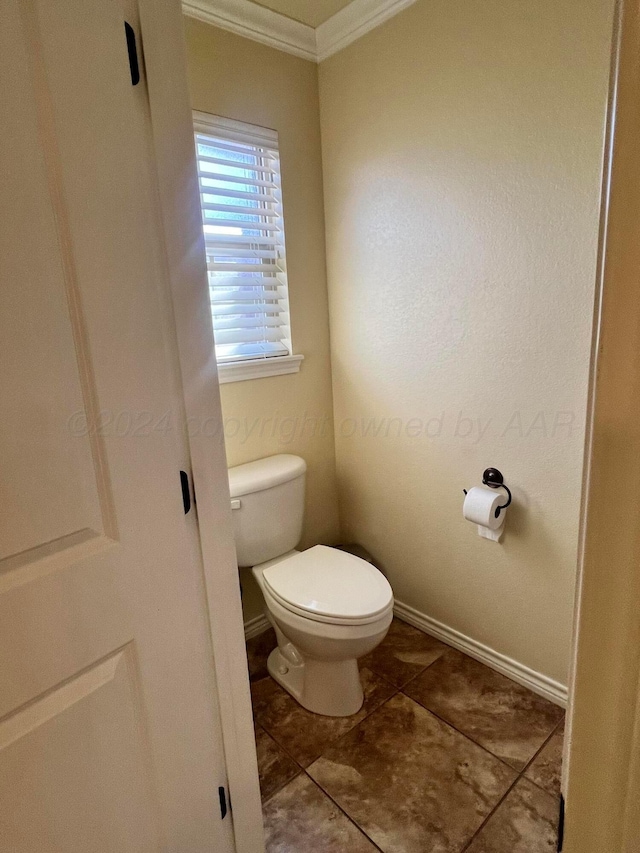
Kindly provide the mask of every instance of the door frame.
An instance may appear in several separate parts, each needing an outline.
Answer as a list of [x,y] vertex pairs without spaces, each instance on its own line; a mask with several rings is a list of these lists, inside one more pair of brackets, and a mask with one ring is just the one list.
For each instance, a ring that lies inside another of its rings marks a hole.
[[232,525],[222,416],[210,310],[190,102],[187,80],[181,0],[139,0],[140,20],[159,193],[158,198],[173,308],[194,493],[197,497],[197,514],[229,790],[237,853],[264,853],[263,824],[238,572]]
[[566,800],[564,853],[636,853],[640,848],[640,556],[640,250],[640,3],[636,0],[617,0],[616,6],[604,166],[596,302],[591,364],[574,637],[563,789]]
[[[566,799],[565,853],[637,853],[640,830],[640,609],[640,454],[640,308],[637,292],[640,278],[640,10],[639,0],[617,0],[603,185],[599,262],[591,365],[573,654],[563,788]],[[164,231],[186,412],[190,425],[188,437],[198,518],[236,843],[237,853],[264,853],[261,808],[239,586],[231,521],[222,422],[206,282],[203,242],[201,232],[180,0],[139,0],[155,153],[158,169],[159,203]],[[175,54],[175,62],[163,63],[167,49]],[[185,70],[179,77],[164,70],[178,67]]]

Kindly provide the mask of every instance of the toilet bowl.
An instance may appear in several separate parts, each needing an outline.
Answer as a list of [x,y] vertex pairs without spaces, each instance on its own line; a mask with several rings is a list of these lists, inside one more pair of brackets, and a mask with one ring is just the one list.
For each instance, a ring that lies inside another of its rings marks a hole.
[[319,545],[303,552],[296,552],[253,568],[253,573],[263,593],[268,617],[276,631],[278,646],[269,656],[268,667],[271,676],[307,709],[327,716],[345,716],[356,713],[362,705],[364,698],[356,659],[369,653],[382,641],[392,620],[393,598],[389,584],[379,571],[364,560],[333,548]]
[[392,620],[393,594],[388,581],[374,566],[356,556],[327,546],[317,545],[305,551],[294,551],[302,532],[305,464],[299,457],[283,454],[229,469],[229,479],[239,566],[250,566],[263,594],[266,615],[275,629],[278,645],[269,656],[268,667],[271,676],[304,707],[313,712],[329,716],[348,716],[359,711],[364,698],[356,659],[369,653],[382,641]]

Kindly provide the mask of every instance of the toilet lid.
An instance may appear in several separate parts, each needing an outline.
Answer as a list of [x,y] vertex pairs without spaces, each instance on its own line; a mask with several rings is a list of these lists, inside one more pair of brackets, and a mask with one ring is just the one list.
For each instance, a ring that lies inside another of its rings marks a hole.
[[328,617],[336,621],[358,620],[380,614],[390,607],[393,601],[393,594],[387,579],[375,567],[358,557],[328,546],[318,545],[296,554],[264,569],[262,576],[268,589],[285,607],[290,606],[309,614],[310,619],[314,616]]

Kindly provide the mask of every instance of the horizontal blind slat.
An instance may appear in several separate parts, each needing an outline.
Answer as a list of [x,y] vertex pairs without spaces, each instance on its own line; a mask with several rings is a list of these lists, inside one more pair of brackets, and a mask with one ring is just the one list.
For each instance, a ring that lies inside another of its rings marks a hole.
[[216,355],[218,363],[224,364],[241,362],[250,359],[267,359],[289,354],[289,350],[281,343],[267,343],[263,342],[240,345],[216,345]]
[[272,149],[263,145],[257,145],[247,142],[242,142],[234,143],[229,140],[211,136],[198,132],[194,136],[197,144],[246,155],[252,155],[258,152],[259,156],[270,157],[276,159],[277,153]]
[[216,343],[221,344],[244,343],[248,342],[269,341],[277,342],[282,340],[281,329],[275,329],[265,328],[257,330],[250,329],[232,330],[225,330],[223,329],[214,331]]
[[[201,207],[203,211],[217,211],[228,215],[233,213],[272,218],[276,218],[280,217],[279,211],[273,208],[262,206],[245,206],[206,202],[202,202]],[[213,220],[209,219],[203,220],[207,223]]]
[[217,247],[213,249],[207,249],[207,258],[210,263],[228,263],[232,262],[240,264],[262,263],[273,262],[273,265],[270,271],[277,269],[276,262],[278,259],[277,252],[273,249],[266,248],[253,250],[248,247],[238,246],[240,247]]
[[[261,179],[230,175],[214,172],[209,172],[198,169],[198,177],[201,179],[254,187],[272,189],[277,189],[277,185],[271,181]],[[212,190],[220,191],[220,187],[208,187]],[[254,169],[250,171],[259,171]]]
[[237,305],[240,310],[245,303],[248,305],[253,304],[258,299],[271,306],[277,306],[277,310],[281,309],[285,294],[278,294],[271,291],[264,293],[257,291],[254,293],[241,293],[239,292],[231,293],[227,290],[209,290],[209,296],[212,305]]
[[199,190],[202,195],[207,195],[219,198],[238,198],[261,202],[267,202],[275,205],[277,201],[273,196],[261,193],[203,186],[201,183]]
[[269,158],[261,157],[247,151],[246,156],[251,158],[252,162],[247,162],[235,159],[208,155],[201,153],[197,153],[198,163],[204,163],[258,171],[275,175],[276,171],[272,168],[270,164],[278,162]]
[[244,302],[222,303],[212,302],[212,312],[215,317],[225,317],[233,315],[243,316],[258,315],[281,314],[280,308],[278,302],[255,301],[251,302],[248,301]]
[[[241,228],[248,231],[257,231],[280,232],[278,224],[265,222],[255,222],[239,219],[205,218],[202,223],[206,226],[236,228]],[[212,239],[216,239],[221,235],[213,234],[205,231],[205,238],[211,237]],[[255,215],[249,214],[248,210],[246,215]]]
[[209,273],[209,282],[212,287],[232,290],[252,288],[281,288],[285,293],[286,289],[280,279],[272,275],[259,274],[253,275],[245,273],[240,273],[236,275],[229,275],[217,273]]
[[235,330],[250,329],[252,330],[277,328],[284,325],[284,320],[278,316],[260,317],[253,318],[247,317],[214,317],[214,330]]
[[248,264],[213,262],[209,262],[207,265],[208,271],[230,272],[235,270],[248,272],[259,271],[269,272],[274,270],[274,266],[271,264]]
[[257,305],[261,305],[265,309],[264,314],[270,314],[283,313],[281,309],[282,307],[280,300],[268,301],[270,300],[261,300],[258,304],[255,300],[241,300],[230,302],[225,301],[211,300],[211,307],[212,315],[220,316],[224,316],[223,309],[228,309],[228,313],[241,315],[254,314]]
[[255,246],[276,247],[280,245],[280,241],[272,236],[246,235],[228,235],[205,232],[205,243],[208,252],[210,247],[214,250],[217,248],[225,248],[236,246]]

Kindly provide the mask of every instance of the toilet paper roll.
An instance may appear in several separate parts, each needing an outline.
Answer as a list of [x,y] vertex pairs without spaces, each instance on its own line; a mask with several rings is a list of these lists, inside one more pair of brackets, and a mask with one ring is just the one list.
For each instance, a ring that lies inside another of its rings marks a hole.
[[[496,519],[496,509],[505,502],[505,496],[500,492],[484,487],[473,487],[468,491],[463,504],[463,517],[488,531],[498,531],[504,523],[506,513],[504,509]],[[486,538],[497,538],[494,536],[486,536]],[[481,535],[486,535],[480,530]]]

